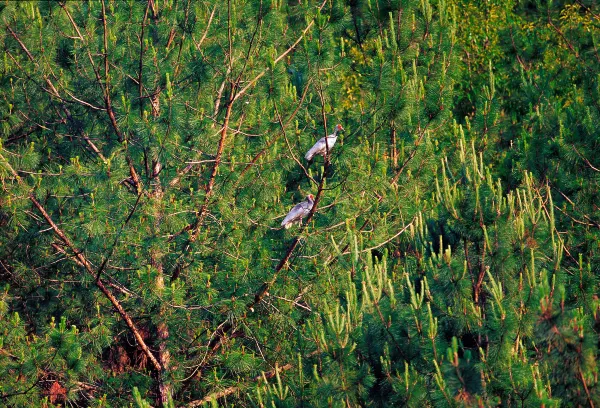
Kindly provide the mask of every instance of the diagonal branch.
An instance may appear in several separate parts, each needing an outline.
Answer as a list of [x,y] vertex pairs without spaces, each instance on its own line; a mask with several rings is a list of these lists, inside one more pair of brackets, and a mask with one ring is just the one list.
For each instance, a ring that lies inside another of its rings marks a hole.
[[207,25],[202,37],[201,38],[197,44],[194,40],[194,43],[198,51],[201,51],[201,46],[202,44],[206,38],[210,28],[216,9],[217,8],[217,4],[215,4],[212,11],[207,23]]
[[216,177],[221,160],[231,114],[235,92],[235,85],[232,85],[232,94],[227,104],[226,112],[214,164],[206,189],[204,201],[201,207],[197,212],[196,220],[182,229],[181,231],[171,236],[168,241],[172,241],[176,237],[183,233],[192,230],[191,234],[184,246],[184,248],[176,265],[171,280],[177,280],[183,267],[181,262],[183,257],[187,254],[192,244],[196,239],[200,228],[208,212],[208,205],[212,196]]
[[[233,102],[233,97],[227,105],[224,123],[219,141],[214,165],[210,175],[209,182],[206,188],[206,193],[204,203],[199,212],[199,218],[192,234],[192,241],[197,237],[198,229],[206,215],[208,203],[214,191],[214,184],[221,160],[227,134],[228,125],[230,120]],[[235,87],[232,87],[232,93],[235,94]]]
[[[49,91],[42,86],[40,87],[51,95],[61,100],[61,107],[68,120],[72,125],[75,122],[69,110],[64,103],[63,98],[62,98],[53,84],[47,76],[48,75],[43,74],[43,78],[49,89]],[[29,60],[39,69],[39,65],[33,56],[15,32],[7,25],[6,27],[10,34],[18,43],[21,48],[26,54]],[[93,151],[106,163],[106,159],[98,148],[85,133],[80,127],[79,132],[81,136],[88,144]],[[79,127],[75,126],[73,127],[77,128]],[[29,80],[31,79],[28,75]],[[17,63],[18,66],[21,65]]]
[[[105,77],[104,94],[105,92],[105,102],[106,108],[111,124],[117,135],[119,142],[122,142],[124,138],[123,135],[119,129],[113,109],[110,94],[110,75],[108,57],[108,31],[105,4],[105,0],[102,0],[102,12],[103,34],[103,44],[104,50],[103,54]],[[88,49],[88,54],[91,61],[91,56]],[[99,80],[99,73],[95,70],[96,73]],[[101,84],[100,79],[98,83]]]
[[[241,180],[245,173],[252,167],[253,167],[258,160],[279,138],[284,132],[280,132],[270,140],[269,140],[264,148],[257,154],[254,157],[244,168],[239,175],[238,180]],[[293,119],[297,114],[303,103],[310,87],[311,78],[307,83],[299,101],[295,109],[285,122],[283,126],[287,126]]]
[[[275,268],[272,279],[268,282],[264,282],[262,286],[255,292],[253,300],[246,305],[249,311],[254,311],[254,307],[260,303],[269,290],[276,282],[279,274],[287,264],[296,248],[301,240],[302,234],[312,219],[318,207],[319,202],[324,190],[324,185],[326,177],[328,163],[327,163],[320,181],[317,193],[314,200],[314,204],[305,222],[292,242],[283,257]],[[212,336],[208,346],[208,350],[203,359],[203,363],[196,367],[192,375],[187,378],[190,379],[195,376],[197,372],[202,372],[206,365],[205,361],[209,361],[212,356],[221,346],[226,334],[233,330],[233,325],[231,321],[225,320],[219,326]]]
[[[273,65],[274,66],[292,51],[302,40],[311,27],[313,26],[315,19],[313,18],[295,42],[284,52],[274,60]],[[268,72],[270,71],[270,68],[267,68],[260,73],[253,79],[243,88],[236,94],[232,101],[234,101],[243,95],[261,78]],[[322,4],[318,7],[318,11],[321,11],[327,2],[329,0],[324,0]]]
[[[152,363],[154,367],[160,374],[162,367],[149,348],[146,344],[132,319],[122,306],[118,300],[106,287],[99,277],[95,281],[96,285],[109,300],[113,306],[123,319],[136,339],[140,347]],[[96,273],[90,263],[80,250],[79,251],[64,233],[54,222],[41,204],[36,199],[33,195],[29,195],[29,199],[39,211],[57,236],[68,246],[75,256],[77,262],[84,266],[88,273],[95,277]]]

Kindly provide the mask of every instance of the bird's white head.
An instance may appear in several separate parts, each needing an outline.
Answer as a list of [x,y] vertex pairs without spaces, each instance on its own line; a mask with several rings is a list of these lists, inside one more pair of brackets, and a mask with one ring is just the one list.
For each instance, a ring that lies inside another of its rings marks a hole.
[[310,201],[314,201],[314,196],[311,194],[310,193],[307,197]]

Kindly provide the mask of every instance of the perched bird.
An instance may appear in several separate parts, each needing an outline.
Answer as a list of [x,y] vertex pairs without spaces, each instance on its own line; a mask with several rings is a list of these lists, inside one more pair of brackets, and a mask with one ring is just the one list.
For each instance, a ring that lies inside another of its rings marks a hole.
[[320,155],[325,156],[328,150],[331,151],[337,139],[339,131],[344,131],[343,127],[339,123],[335,128],[333,133],[329,135],[318,140],[308,151],[305,156],[306,161],[310,161],[316,155]]
[[295,205],[289,212],[284,219],[281,224],[285,229],[289,228],[296,222],[302,223],[302,219],[308,215],[312,209],[314,204],[314,196],[311,194],[309,194],[306,199],[307,200]]

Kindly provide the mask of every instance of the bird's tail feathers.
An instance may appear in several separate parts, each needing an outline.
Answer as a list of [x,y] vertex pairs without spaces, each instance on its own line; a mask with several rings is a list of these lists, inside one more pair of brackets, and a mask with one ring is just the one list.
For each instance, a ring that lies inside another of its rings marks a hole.
[[306,154],[305,157],[306,160],[308,161],[312,160],[315,154],[315,152],[312,147]]

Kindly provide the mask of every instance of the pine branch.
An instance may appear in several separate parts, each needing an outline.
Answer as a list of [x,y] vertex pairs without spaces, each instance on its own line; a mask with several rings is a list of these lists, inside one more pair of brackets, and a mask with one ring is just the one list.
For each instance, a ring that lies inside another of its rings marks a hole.
[[569,49],[574,55],[579,61],[579,54],[577,51],[561,30],[557,27],[555,25],[552,20],[552,18],[550,14],[550,6],[548,6],[547,9],[547,19],[548,23],[556,32],[563,40]]
[[[99,277],[95,281],[96,285],[112,304],[115,309],[121,316],[136,339],[140,347],[144,353],[149,359],[158,373],[162,372],[162,368],[160,364],[148,347],[145,342],[135,324],[129,315],[116,298],[106,287]],[[80,250],[78,250],[64,233],[53,221],[42,205],[36,199],[33,195],[29,195],[29,199],[39,211],[55,233],[71,250],[80,264],[82,264],[89,274],[96,277],[96,273],[90,263]]]
[[[273,65],[276,65],[280,61],[293,50],[301,41],[314,23],[315,19],[314,16],[311,21],[303,31],[296,41],[284,52],[274,60]],[[268,72],[270,71],[270,68],[267,68],[260,73],[254,78],[243,88],[235,95],[232,102],[236,100],[243,95],[261,78]],[[329,0],[324,0],[322,4],[318,7],[318,11],[321,11],[327,2]]]
[[[102,10],[103,38],[103,48],[104,46],[103,54],[105,78],[104,93],[106,109],[112,126],[118,138],[119,142],[123,142],[124,138],[119,128],[113,111],[110,93],[110,71],[108,57],[108,38],[107,40],[108,33],[106,12],[105,5],[105,0],[101,0]],[[99,85],[102,87],[98,72],[94,70],[97,75]],[[91,56],[88,49],[88,53],[91,61]]]
[[217,4],[215,4],[208,20],[206,28],[201,38],[197,44],[194,40],[194,43],[198,51],[201,51],[201,46],[204,41],[206,38],[212,22],[213,20],[214,15],[217,8]]
[[[79,132],[81,136],[95,153],[100,157],[103,162],[106,162],[106,159],[94,143],[90,139],[80,127],[75,126],[75,122],[68,108],[63,104],[60,105],[67,118],[67,119],[76,129],[79,128]],[[5,26],[11,35],[18,43],[21,48],[26,54],[31,62],[39,69],[39,65],[25,45],[14,31],[7,25]],[[41,86],[41,88],[52,96],[64,101],[55,87],[46,74],[42,74],[43,78],[49,88],[50,92]],[[19,68],[22,69],[19,63],[14,60]],[[32,79],[28,76],[31,81]]]
[[306,177],[312,181],[313,183],[318,184],[314,179],[309,173],[306,168],[296,156],[293,151],[288,140],[285,129],[285,125],[283,124],[279,110],[276,103],[274,103],[274,106],[277,117],[278,122],[280,126],[281,132],[280,134],[283,135],[291,157],[298,165],[303,171]]
[[139,63],[138,68],[138,92],[140,100],[140,117],[143,117],[143,97],[144,99],[143,90],[143,65],[144,47],[144,43],[143,41],[145,28],[149,10],[150,9],[152,0],[148,0],[145,11],[143,19],[141,24],[140,43]]
[[474,302],[479,305],[479,303],[483,281],[486,271],[490,269],[485,267],[485,259],[487,247],[487,242],[484,238],[483,243],[482,251],[481,253],[479,263],[480,261],[480,269],[478,278],[476,283],[473,289],[474,298]]
[[189,224],[177,233],[170,236],[169,242],[184,232],[191,231],[190,236],[184,245],[184,248],[176,263],[171,279],[172,282],[178,279],[183,268],[182,259],[188,252],[192,244],[196,239],[200,228],[208,212],[208,205],[212,195],[216,176],[220,164],[225,142],[233,104],[233,99],[235,92],[236,86],[234,83],[231,90],[232,94],[228,103],[223,125],[220,132],[221,134],[213,167],[211,173],[209,181],[207,185],[203,204],[197,212],[196,219],[193,223]]
[[[197,237],[200,227],[207,213],[209,201],[212,197],[215,180],[217,175],[223,152],[233,104],[233,96],[228,103],[225,116],[224,123],[222,128],[214,163],[206,190],[206,192],[203,204],[198,212],[198,217],[192,230],[190,241],[194,242]],[[232,86],[232,95],[235,94],[235,86]]]
[[573,143],[571,146],[573,146],[572,147],[576,153],[590,168],[596,172],[600,172],[600,169],[597,168],[592,165],[589,160],[582,155]]
[[586,382],[583,373],[581,369],[581,365],[578,365],[578,374],[584,388],[589,405],[590,403],[590,408],[595,408],[595,406]]
[[[260,152],[254,156],[254,157],[250,162],[241,172],[237,180],[241,180],[244,174],[252,167],[253,167],[260,157],[265,154],[268,149],[278,140],[281,135],[284,135],[284,131],[274,136]],[[283,128],[287,127],[288,124],[294,119],[303,103],[308,92],[310,85],[312,79],[309,79],[304,89],[300,99],[296,107],[292,113],[284,123]]]
[[19,184],[23,183],[22,182],[22,179],[10,164],[7,159],[3,156],[1,152],[0,153],[0,164],[4,165],[4,167],[8,169]]

